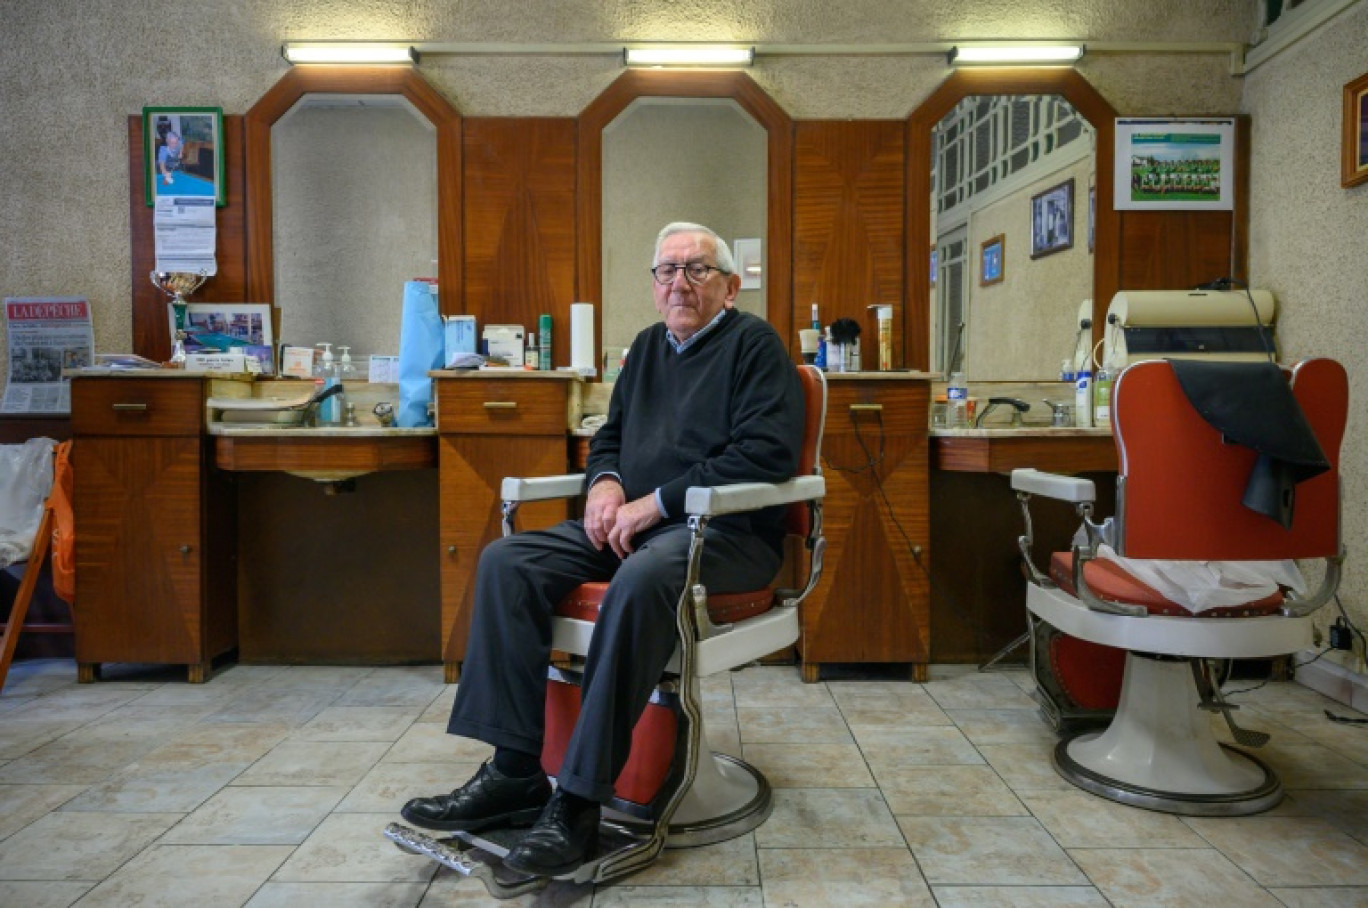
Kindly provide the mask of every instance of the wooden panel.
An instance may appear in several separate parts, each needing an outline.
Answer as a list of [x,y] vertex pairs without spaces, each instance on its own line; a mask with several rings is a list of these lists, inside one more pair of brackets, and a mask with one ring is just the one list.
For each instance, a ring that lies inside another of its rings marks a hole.
[[[929,385],[919,381],[835,381],[831,383],[822,459],[828,489],[824,504],[824,528],[828,543],[822,580],[802,608],[803,637],[800,643],[806,678],[816,678],[808,668],[826,662],[907,662],[924,665],[929,657],[929,588],[925,569],[930,553],[926,427]],[[881,404],[882,410],[851,409],[851,404]]]
[[179,379],[131,379],[76,378],[72,382],[72,428],[76,435],[164,436],[168,435],[199,436],[205,417],[202,382],[198,377]]
[[[440,476],[440,522],[442,617],[441,622],[442,650],[448,682],[456,681],[464,658],[473,606],[475,570],[484,545],[501,535],[501,484],[504,477],[551,475],[565,472],[566,446],[563,426],[559,434],[552,436],[441,435],[439,442]],[[565,500],[529,503],[518,510],[519,529],[545,527],[567,518],[570,508]]]
[[1233,212],[1173,211],[1165,212],[1127,211],[1121,213],[1123,258],[1121,262],[1120,283],[1126,290],[1148,290],[1189,288],[1214,279],[1231,276]]
[[436,662],[440,654],[440,598],[438,556],[438,477],[435,469],[358,476],[353,492],[329,495],[321,484],[280,473],[243,474],[238,477],[241,518],[237,525],[242,624],[239,656],[243,662],[290,662],[358,664]]
[[440,382],[438,386],[437,422],[440,433],[469,433],[503,435],[530,433],[563,437],[568,427],[568,383],[506,379],[452,380]]
[[202,634],[201,579],[203,552],[201,545],[201,443],[199,438],[109,438],[81,436],[73,447],[76,544],[77,659],[84,664],[114,661],[198,664],[207,659]]
[[575,121],[571,119],[467,118],[464,125],[464,282],[464,313],[475,315],[481,324],[517,324],[536,331],[540,314],[553,315],[553,364],[570,363],[569,306],[575,299]]
[[434,436],[364,436],[352,438],[329,435],[307,435],[305,429],[299,435],[282,437],[246,437],[218,436],[214,438],[215,464],[218,468],[231,471],[290,471],[365,472],[422,469],[437,466],[436,443]]
[[0,418],[0,444],[22,443],[30,438],[47,437],[59,441],[65,440],[71,437],[70,417],[66,416],[37,416],[33,417],[8,415]]
[[788,345],[796,362],[799,358],[798,341],[792,322],[792,232],[793,204],[792,119],[747,74],[733,71],[695,71],[631,69],[623,73],[579,115],[578,126],[576,217],[577,244],[576,297],[580,300],[602,302],[602,131],[638,97],[731,97],[767,131],[767,318]]
[[1049,472],[1117,471],[1117,456],[1115,442],[1111,436],[1061,436],[1046,437],[1036,436],[1000,437],[939,436],[932,439],[933,469],[948,471],[1009,473],[1013,469],[1031,467]]
[[[166,296],[150,284],[149,273],[156,267],[153,231],[153,209],[146,205],[142,116],[128,116],[129,198],[131,245],[132,340],[134,353],[156,361],[169,359],[171,349]],[[192,295],[191,302],[249,302],[246,293],[246,229],[244,127],[242,115],[226,115],[224,119],[223,151],[226,205],[216,209],[216,249],[217,273]]]
[[[875,303],[894,306],[896,323],[902,323],[905,300],[903,291],[905,128],[901,121],[815,121],[796,124],[794,151],[794,272],[793,323],[808,326],[811,302],[818,302],[823,325],[840,318],[851,318],[863,327],[862,348],[877,366],[877,328],[866,307]],[[902,363],[901,345],[895,336],[894,364]]]

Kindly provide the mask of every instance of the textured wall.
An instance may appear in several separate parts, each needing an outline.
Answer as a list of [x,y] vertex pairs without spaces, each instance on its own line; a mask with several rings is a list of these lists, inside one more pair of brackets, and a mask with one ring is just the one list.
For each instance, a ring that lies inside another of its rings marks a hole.
[[[963,367],[970,382],[1018,380],[1047,381],[1058,379],[1061,360],[1072,353],[1080,301],[1092,296],[1093,258],[1087,243],[1088,189],[1094,161],[1090,156],[1035,181],[1010,196],[971,214],[967,240],[970,257],[967,282],[969,294]],[[1074,181],[1072,248],[1031,260],[1031,197],[1070,179]],[[1004,235],[1003,282],[980,287],[981,243],[996,235]]]
[[[1368,4],[1360,2],[1246,78],[1245,108],[1252,118],[1251,244],[1250,265],[1252,284],[1273,290],[1279,300],[1278,335],[1284,360],[1318,354],[1340,359],[1350,371],[1351,405],[1342,463],[1344,486],[1343,529],[1350,556],[1340,597],[1358,625],[1368,630],[1368,554],[1363,550],[1368,529],[1368,397],[1362,391],[1368,370],[1368,184],[1345,190],[1340,184],[1341,101],[1343,85],[1368,70]],[[1322,624],[1333,618],[1334,607],[1322,611]]]

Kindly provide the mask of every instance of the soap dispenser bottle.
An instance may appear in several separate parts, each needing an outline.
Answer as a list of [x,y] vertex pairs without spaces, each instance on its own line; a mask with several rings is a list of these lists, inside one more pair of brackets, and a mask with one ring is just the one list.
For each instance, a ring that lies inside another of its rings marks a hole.
[[[321,402],[319,422],[325,425],[332,426],[340,424],[342,407],[339,394],[335,394]],[[321,373],[325,390],[338,384],[340,380],[338,376],[330,343],[322,343],[324,350],[321,361]]]

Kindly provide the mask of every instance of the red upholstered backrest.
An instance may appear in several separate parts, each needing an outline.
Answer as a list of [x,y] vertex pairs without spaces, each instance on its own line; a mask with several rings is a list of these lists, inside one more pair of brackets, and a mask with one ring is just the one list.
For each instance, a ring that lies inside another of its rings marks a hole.
[[[804,364],[797,367],[804,394],[805,419],[804,432],[798,467],[794,476],[816,475],[820,473],[820,451],[824,424],[827,396],[825,377],[821,371],[814,366]],[[790,534],[806,537],[811,526],[811,513],[807,502],[799,502],[790,506],[787,518],[787,529]]]
[[1291,372],[1292,389],[1333,468],[1296,486],[1294,519],[1290,530],[1240,504],[1256,454],[1250,448],[1226,443],[1189,403],[1167,361],[1140,362],[1122,371],[1113,390],[1113,424],[1120,466],[1118,505],[1122,553],[1128,557],[1191,560],[1267,560],[1330,557],[1339,551],[1339,461],[1348,408],[1348,381],[1343,367],[1331,359],[1301,361]]

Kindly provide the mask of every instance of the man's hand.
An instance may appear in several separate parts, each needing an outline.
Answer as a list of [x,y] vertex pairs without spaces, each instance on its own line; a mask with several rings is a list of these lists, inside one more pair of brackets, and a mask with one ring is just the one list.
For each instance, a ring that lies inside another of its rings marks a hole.
[[597,550],[601,551],[604,545],[608,543],[608,535],[615,523],[617,512],[626,502],[625,493],[620,483],[611,478],[605,478],[594,483],[589,490],[586,502],[583,524],[587,537]]
[[617,510],[614,524],[607,536],[608,544],[619,557],[625,559],[633,550],[632,539],[638,533],[660,522],[662,516],[658,510],[654,492],[621,506]]

